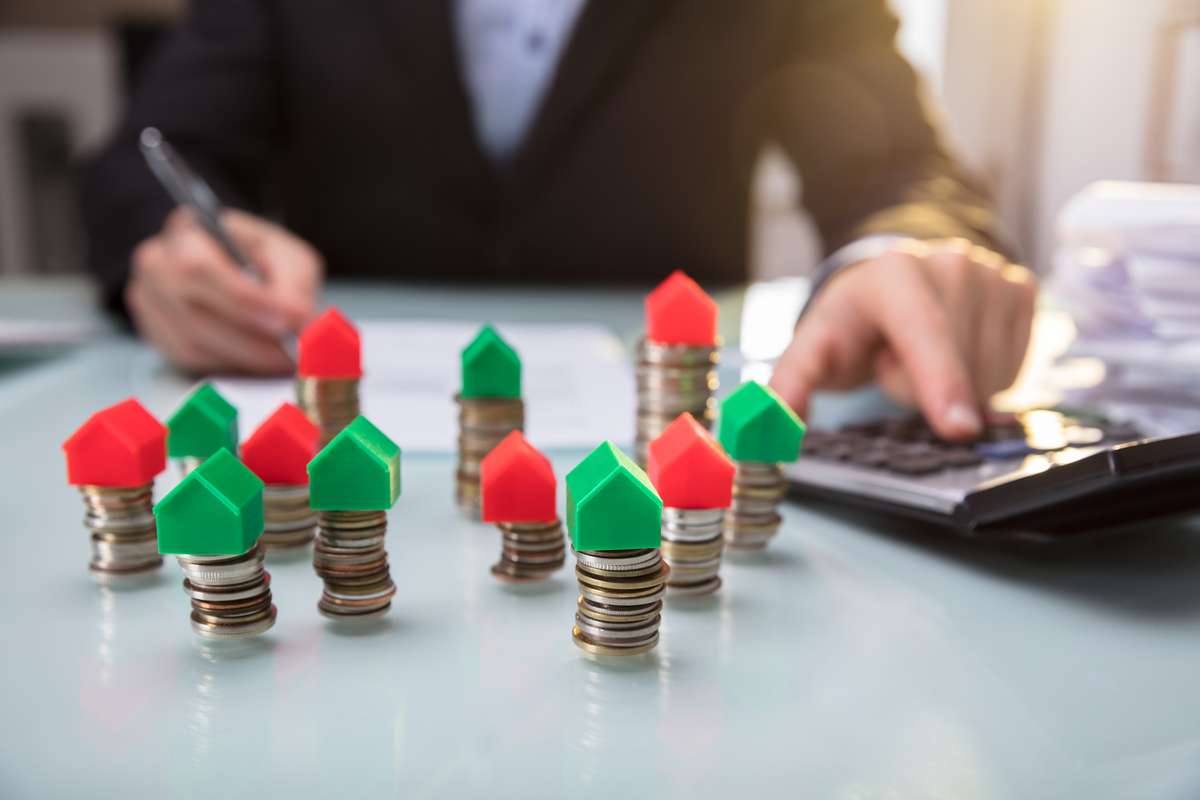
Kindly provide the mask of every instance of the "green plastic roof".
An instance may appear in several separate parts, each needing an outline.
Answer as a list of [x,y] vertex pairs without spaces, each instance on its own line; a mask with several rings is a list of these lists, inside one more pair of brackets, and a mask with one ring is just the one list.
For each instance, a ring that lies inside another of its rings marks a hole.
[[199,467],[192,471],[153,508],[157,523],[158,551],[164,554],[206,555],[237,555],[248,551],[257,541],[263,530],[263,482],[227,450],[221,449],[207,458]]
[[308,465],[311,508],[319,510],[385,510],[392,507],[401,493],[400,470],[400,448],[363,416],[359,416],[328,443]]
[[521,361],[516,351],[489,325],[485,325],[461,354],[461,396],[467,398],[517,398],[521,396]]
[[610,442],[604,442],[583,459],[566,477],[567,503],[567,524],[576,550],[591,551],[654,548],[660,546],[661,532],[662,501],[644,471]]
[[806,426],[796,413],[770,388],[757,382],[745,382],[721,402],[717,438],[732,459],[739,461],[774,463],[795,461],[799,455]]
[[210,383],[204,382],[190,394],[168,420],[168,455],[173,458],[190,457],[206,458],[222,448],[236,452],[238,445],[238,425],[236,408],[220,395]]

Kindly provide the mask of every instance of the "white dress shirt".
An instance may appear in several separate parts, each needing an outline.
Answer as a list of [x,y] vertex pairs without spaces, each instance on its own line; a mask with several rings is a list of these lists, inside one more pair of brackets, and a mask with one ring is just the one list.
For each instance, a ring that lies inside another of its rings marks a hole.
[[478,139],[486,154],[500,167],[509,162],[525,138],[548,89],[563,52],[586,0],[455,0],[455,23],[459,55]]

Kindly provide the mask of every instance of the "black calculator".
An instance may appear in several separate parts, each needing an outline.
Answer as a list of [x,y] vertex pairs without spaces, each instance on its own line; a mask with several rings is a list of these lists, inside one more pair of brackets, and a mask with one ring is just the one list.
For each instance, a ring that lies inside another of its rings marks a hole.
[[963,535],[1045,541],[1079,537],[1112,530],[1150,519],[1200,511],[1200,433],[1146,439],[1134,425],[1113,422],[1095,414],[1069,409],[1036,409],[1017,414],[992,416],[977,442],[953,443],[940,440],[923,420],[914,416],[848,425],[835,430],[811,429],[805,437],[802,455],[787,471],[793,493],[918,519]]

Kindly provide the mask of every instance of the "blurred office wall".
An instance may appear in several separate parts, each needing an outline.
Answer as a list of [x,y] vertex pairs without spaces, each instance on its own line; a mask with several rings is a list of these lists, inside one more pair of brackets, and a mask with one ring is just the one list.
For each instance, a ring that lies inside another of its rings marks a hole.
[[[1200,38],[1200,0],[890,0],[903,21],[899,45],[923,74],[931,106],[943,119],[951,146],[992,185],[1007,233],[1027,261],[1044,273],[1048,269],[1054,238],[1054,219],[1065,201],[1089,183],[1103,178],[1200,182]],[[812,253],[809,234],[798,210],[788,205],[777,189],[796,182],[783,159],[769,157],[764,167],[753,244],[757,266],[765,274],[784,274],[796,270],[795,252]]]
[[[1054,215],[1066,198],[1098,178],[1200,180],[1200,81],[1182,79],[1200,69],[1200,0],[891,0],[903,22],[899,43],[925,77],[931,109],[943,116],[952,146],[993,185],[1009,236],[1035,266],[1045,267],[1052,244]],[[186,0],[0,0],[0,273],[78,270],[82,245],[73,202],[72,159],[96,146],[118,117],[132,66],[154,29],[176,17]],[[811,228],[795,201],[803,186],[779,151],[769,148],[759,165],[750,251],[759,275],[793,274],[813,264],[818,250]]]
[[78,217],[74,165],[79,157],[98,147],[118,120],[123,101],[130,58],[138,53],[146,32],[160,29],[178,14],[185,0],[0,0],[0,274],[47,274],[76,272],[82,268],[83,240]]

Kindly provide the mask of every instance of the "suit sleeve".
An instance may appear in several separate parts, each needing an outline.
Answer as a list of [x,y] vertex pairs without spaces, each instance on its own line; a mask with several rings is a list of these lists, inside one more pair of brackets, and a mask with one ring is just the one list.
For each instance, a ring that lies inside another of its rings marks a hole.
[[784,33],[784,59],[765,87],[766,136],[779,142],[793,160],[802,178],[804,203],[822,236],[826,255],[857,239],[880,233],[924,238],[963,237],[1011,256],[1012,251],[1000,238],[995,213],[986,190],[951,157],[941,141],[922,102],[919,78],[894,46],[898,22],[883,0],[813,0],[792,5],[796,15]]
[[264,184],[280,117],[272,18],[265,0],[194,0],[186,18],[147,66],[120,127],[106,147],[82,169],[82,211],[89,243],[88,264],[99,280],[107,306],[121,311],[123,288],[128,279],[131,253],[138,243],[158,231],[173,204],[148,169],[137,148],[138,133],[146,126],[154,125],[227,204],[259,211],[264,199]]

